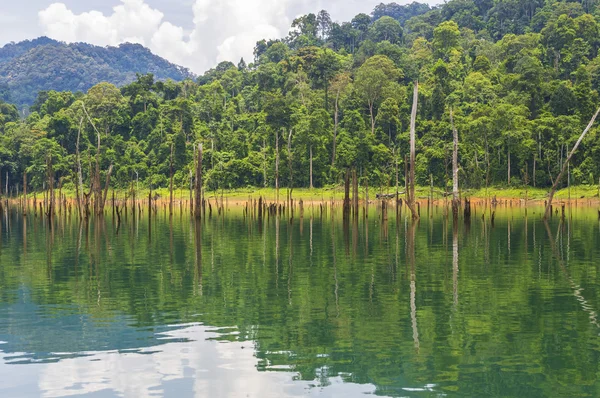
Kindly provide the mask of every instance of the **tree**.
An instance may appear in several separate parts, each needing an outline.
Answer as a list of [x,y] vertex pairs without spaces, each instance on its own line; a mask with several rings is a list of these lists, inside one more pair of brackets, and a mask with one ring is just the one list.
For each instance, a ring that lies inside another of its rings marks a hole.
[[391,83],[402,77],[402,72],[396,68],[392,61],[388,58],[382,55],[378,55],[368,59],[359,69],[356,74],[355,87],[358,93],[368,105],[371,122],[371,131],[374,136],[375,133],[375,108],[385,89]]
[[348,87],[351,82],[351,78],[349,73],[345,72],[339,74],[335,77],[331,83],[330,87],[334,94],[335,99],[334,106],[334,126],[333,135],[332,158],[332,169],[335,164],[337,144],[337,137],[339,122],[339,117],[340,109],[339,104],[342,97],[346,92]]
[[434,31],[433,48],[438,56],[448,60],[449,55],[452,50],[459,47],[460,32],[457,24],[453,21],[442,22]]
[[321,10],[317,16],[317,21],[320,39],[324,40],[328,37],[331,30],[332,22],[330,15],[326,10]]
[[372,40],[377,42],[382,41],[388,41],[391,43],[399,43],[402,39],[403,31],[402,27],[399,22],[392,18],[388,16],[384,16],[379,19],[375,21],[369,30],[369,35]]

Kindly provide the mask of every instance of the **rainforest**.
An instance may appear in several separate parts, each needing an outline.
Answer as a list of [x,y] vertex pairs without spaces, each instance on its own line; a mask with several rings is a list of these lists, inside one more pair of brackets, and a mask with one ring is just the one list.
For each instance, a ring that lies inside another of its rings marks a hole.
[[[405,186],[414,83],[419,82],[416,122],[415,184],[446,192],[452,188],[453,125],[458,134],[458,173],[462,190],[490,187],[552,187],[571,150],[599,104],[600,69],[598,7],[595,1],[479,1],[453,0],[435,8],[419,3],[378,5],[370,14],[358,14],[349,22],[333,22],[326,10],[296,18],[287,37],[255,43],[254,59],[221,63],[196,79],[158,81],[152,74],[139,74],[134,82],[120,87],[100,82],[86,92],[42,91],[27,110],[4,102],[0,104],[0,191],[5,195],[41,191],[51,185],[75,191],[80,168],[82,191],[95,181],[110,182],[110,188],[128,190],[133,185],[150,189],[191,186],[198,144],[203,144],[203,171],[205,190],[269,187],[316,188],[340,185],[349,171],[356,172],[359,185],[377,187]],[[594,126],[571,160],[569,174],[558,186],[598,184],[600,176],[600,141]],[[48,166],[52,166],[52,179],[48,179]]]

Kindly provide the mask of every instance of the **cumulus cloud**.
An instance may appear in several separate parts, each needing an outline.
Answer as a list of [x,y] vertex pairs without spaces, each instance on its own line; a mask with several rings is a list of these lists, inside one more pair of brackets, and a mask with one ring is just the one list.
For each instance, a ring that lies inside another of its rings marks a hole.
[[225,60],[236,62],[243,56],[247,62],[252,62],[254,45],[258,40],[280,38],[286,35],[293,19],[299,15],[327,8],[335,19],[346,20],[360,12],[369,12],[380,0],[195,0],[190,11],[194,28],[187,30],[166,20],[163,12],[150,6],[143,0],[120,0],[121,4],[114,7],[110,16],[94,10],[77,15],[63,3],[54,3],[38,13],[40,25],[46,35],[55,39],[70,42],[81,41],[103,46],[131,42],[139,43],[148,47],[157,54],[173,62],[187,67],[199,74]]
[[78,14],[73,13],[64,3],[53,3],[47,8],[39,12],[39,21],[46,35],[56,39],[69,42],[82,41],[98,45],[116,45],[128,41],[146,45],[146,39],[150,37],[158,30],[164,16],[161,11],[153,9],[141,0],[122,0],[122,4],[114,7],[111,15],[107,16],[97,11],[91,11]]

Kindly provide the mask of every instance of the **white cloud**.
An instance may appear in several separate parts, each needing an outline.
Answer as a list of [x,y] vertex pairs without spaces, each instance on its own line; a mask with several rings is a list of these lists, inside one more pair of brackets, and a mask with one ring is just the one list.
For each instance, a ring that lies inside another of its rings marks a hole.
[[225,60],[236,62],[242,57],[248,62],[253,61],[253,47],[258,40],[280,38],[286,35],[293,19],[299,15],[327,8],[334,19],[347,20],[359,12],[369,13],[380,0],[195,0],[190,11],[193,22],[193,29],[187,31],[183,28],[165,20],[163,12],[150,6],[143,0],[120,0],[122,4],[114,7],[110,16],[94,10],[77,15],[63,3],[54,3],[38,13],[39,22],[45,34],[55,39],[70,42],[83,41],[98,45],[117,45],[128,41],[146,45],[157,54],[173,62],[187,67],[199,74]]
[[106,16],[100,12],[96,11],[85,12],[80,14],[75,14],[63,3],[54,3],[38,13],[39,21],[46,35],[56,39],[69,42],[82,41],[98,45],[116,45],[127,41],[131,41],[146,45],[146,39],[157,31],[163,18],[163,13],[150,7],[141,0],[121,0],[122,4],[114,7],[111,16]]

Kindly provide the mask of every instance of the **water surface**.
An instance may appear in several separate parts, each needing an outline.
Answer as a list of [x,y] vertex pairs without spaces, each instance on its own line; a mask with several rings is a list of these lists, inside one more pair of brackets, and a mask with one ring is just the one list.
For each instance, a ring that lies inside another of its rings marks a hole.
[[440,207],[424,214],[417,226],[390,211],[386,221],[375,207],[366,219],[344,222],[339,211],[322,213],[317,207],[305,209],[303,217],[267,217],[261,222],[234,209],[196,223],[184,212],[170,217],[161,209],[153,218],[125,219],[118,226],[111,214],[87,224],[62,213],[51,224],[29,213],[25,218],[14,209],[0,215],[0,397],[58,396],[291,397],[303,396],[350,397],[368,394],[393,397],[556,396],[600,396],[600,323],[596,312],[600,305],[600,227],[596,209],[572,208],[563,221],[557,216],[546,226],[541,220],[540,209],[499,208],[493,225],[476,210],[471,223],[447,221]]

